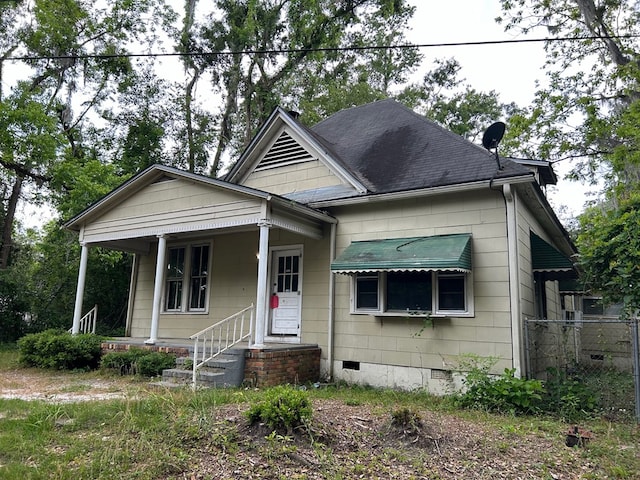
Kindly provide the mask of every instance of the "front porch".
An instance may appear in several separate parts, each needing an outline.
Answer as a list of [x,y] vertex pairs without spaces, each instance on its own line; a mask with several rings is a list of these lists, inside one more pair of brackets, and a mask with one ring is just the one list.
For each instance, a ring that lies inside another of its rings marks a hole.
[[[233,354],[243,362],[242,371],[238,384],[233,386],[267,387],[282,384],[302,384],[320,381],[320,366],[321,348],[316,344],[271,343],[258,348],[247,342],[240,342],[232,348]],[[109,339],[101,344],[103,353],[125,351],[134,348],[173,354],[178,358],[194,359],[194,341],[182,338],[160,338],[152,345],[147,343],[148,337],[120,337]]]

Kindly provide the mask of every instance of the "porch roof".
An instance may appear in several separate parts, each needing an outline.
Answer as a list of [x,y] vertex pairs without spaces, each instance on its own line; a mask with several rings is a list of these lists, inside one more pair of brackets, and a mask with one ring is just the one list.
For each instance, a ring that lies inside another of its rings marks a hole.
[[197,236],[205,232],[256,229],[263,223],[314,238],[323,238],[323,224],[336,223],[336,219],[323,211],[309,207],[290,199],[252,188],[227,182],[161,165],[153,165],[124,183],[65,224],[66,228],[79,232],[81,242],[139,253],[148,253],[150,246],[158,235],[187,236]]
[[471,272],[471,234],[453,234],[422,237],[414,237],[352,242],[331,265],[331,270],[335,273],[351,273],[389,271],[448,271]]

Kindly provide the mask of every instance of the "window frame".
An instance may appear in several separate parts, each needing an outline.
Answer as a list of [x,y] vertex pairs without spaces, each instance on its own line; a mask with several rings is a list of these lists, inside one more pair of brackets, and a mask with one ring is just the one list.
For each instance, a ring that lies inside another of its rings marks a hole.
[[[209,291],[211,287],[211,270],[213,246],[211,241],[204,241],[200,242],[173,244],[167,246],[167,254],[165,260],[163,284],[162,309],[162,314],[207,314],[209,310],[210,296]],[[180,299],[180,307],[173,309],[168,308],[169,281],[176,281],[177,277],[169,277],[169,265],[170,257],[169,252],[173,249],[184,249],[184,259],[182,276],[181,280],[182,284],[182,289]],[[194,249],[204,247],[208,248],[206,269],[203,277],[202,273],[194,276],[192,270]],[[194,278],[205,279],[204,307],[191,307],[194,283],[193,282]]]
[[[381,271],[377,272],[363,272],[350,275],[350,313],[367,315],[396,317],[400,316],[437,317],[474,317],[473,272],[428,271],[431,275],[431,311],[395,311],[386,309],[387,301],[386,297],[387,287],[387,275],[394,272]],[[462,278],[464,282],[464,296],[465,306],[464,310],[452,309],[441,309],[439,303],[440,284],[439,278]],[[376,276],[378,280],[378,308],[357,308],[358,292],[357,288],[359,276],[370,278]]]

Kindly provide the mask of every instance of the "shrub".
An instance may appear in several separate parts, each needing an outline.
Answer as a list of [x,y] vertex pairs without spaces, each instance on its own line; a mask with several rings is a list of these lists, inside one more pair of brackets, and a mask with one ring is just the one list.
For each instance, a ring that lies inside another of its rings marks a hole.
[[79,369],[86,370],[98,368],[101,355],[101,349],[102,337],[91,334],[72,335],[66,331],[54,329],[50,329],[39,333],[29,334],[18,340],[19,360],[23,365],[44,368],[72,370]]
[[495,376],[489,374],[492,361],[485,359],[473,359],[465,364],[468,370],[461,372],[464,377],[465,391],[456,396],[455,400],[458,405],[465,408],[481,408],[489,411],[531,414],[541,412],[543,403],[543,396],[545,392],[542,382],[538,380],[529,380],[515,377],[515,369],[505,369],[501,375]]
[[128,374],[138,374],[144,376],[156,376],[161,375],[163,370],[175,367],[175,356],[171,354],[149,351],[137,348],[133,348],[129,350],[120,352],[111,352],[104,355],[101,362],[101,368],[114,369],[118,371],[123,375]]
[[596,392],[584,382],[577,378],[568,375],[554,368],[547,369],[548,379],[545,383],[546,394],[545,399],[545,405],[547,410],[551,412],[556,413],[568,421],[576,421],[583,418],[597,409],[598,405]]
[[251,406],[246,414],[251,423],[261,422],[265,424],[274,431],[283,431],[290,432],[294,429],[306,424],[311,418],[312,412],[311,403],[306,392],[289,386],[277,386],[265,391],[263,400]]
[[163,370],[175,367],[176,363],[176,359],[174,355],[160,352],[149,352],[149,353],[140,357],[137,362],[137,369],[139,374],[143,376],[149,376],[149,377],[161,375]]

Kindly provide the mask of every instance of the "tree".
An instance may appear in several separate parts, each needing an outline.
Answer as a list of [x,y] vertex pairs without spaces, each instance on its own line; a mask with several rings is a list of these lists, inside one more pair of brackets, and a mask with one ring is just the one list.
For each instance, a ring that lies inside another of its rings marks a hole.
[[13,225],[18,202],[25,183],[30,181],[40,186],[50,180],[48,169],[55,158],[57,149],[62,141],[58,133],[56,121],[48,112],[43,102],[42,92],[34,92],[28,84],[20,83],[13,92],[0,103],[0,167],[5,185],[12,185],[9,191],[3,192],[2,213],[2,234],[0,238],[0,271],[8,267],[13,241]]
[[577,240],[584,277],[588,287],[612,302],[624,302],[625,314],[632,314],[640,305],[639,243],[640,226],[640,135],[637,128],[640,123],[640,39],[637,34],[640,23],[640,12],[634,3],[621,0],[609,0],[597,3],[593,0],[501,0],[507,29],[529,32],[536,28],[545,28],[551,39],[546,43],[548,87],[539,89],[533,105],[517,119],[515,132],[529,152],[550,160],[578,159],[571,177],[592,182],[605,181],[605,199],[589,208],[579,217],[580,229]]
[[518,135],[530,154],[553,161],[569,159],[577,159],[572,178],[595,182],[605,176],[610,187],[628,185],[633,188],[640,178],[638,174],[638,139],[634,129],[629,127],[638,121],[638,103],[640,99],[640,38],[636,35],[640,24],[640,11],[630,2],[623,0],[610,0],[596,4],[595,0],[500,0],[506,17],[497,19],[505,23],[506,29],[529,33],[537,29],[545,31],[551,39],[546,43],[547,59],[545,67],[549,86],[538,90],[534,103],[520,119],[515,129],[511,129],[511,135]]
[[586,287],[594,291],[602,293],[608,303],[623,302],[625,315],[634,314],[640,307],[640,192],[634,192],[622,201],[607,205],[591,206],[581,217],[581,231],[576,241],[580,252],[580,263],[583,269]]
[[421,83],[408,86],[398,96],[401,101],[448,129],[475,143],[479,143],[479,138],[489,125],[499,119],[503,119],[509,122],[522,111],[514,103],[504,104],[500,102],[498,93],[494,91],[486,92],[480,92],[465,83],[464,79],[458,78],[462,66],[454,59],[437,59],[434,63],[434,68],[426,72]]
[[[96,151],[85,143],[85,133],[92,131],[90,117],[100,105],[111,98],[118,86],[132,71],[133,65],[126,56],[118,56],[127,52],[123,46],[135,42],[141,44],[155,41],[154,25],[172,19],[162,0],[133,0],[125,2],[110,2],[101,8],[86,0],[36,0],[32,2],[3,2],[0,6],[0,25],[5,27],[0,45],[1,73],[6,73],[5,63],[11,61],[11,65],[21,65],[22,80],[0,84],[0,121],[3,126],[0,141],[0,178],[12,187],[3,191],[1,215],[2,249],[0,269],[7,267],[14,228],[15,205],[27,190],[43,198],[52,193],[54,200],[59,200],[76,186],[54,177],[60,172],[66,172],[69,168],[59,168],[62,163],[82,165],[88,161],[103,161],[94,155]],[[139,22],[139,16],[145,12],[152,14],[150,22]],[[25,60],[12,59],[17,55]]]
[[[341,87],[347,87],[346,79],[352,78],[346,68],[354,68],[372,78],[372,72],[377,72],[376,82],[388,85],[397,78],[394,72],[406,68],[402,62],[394,66],[393,61],[405,57],[405,53],[384,57],[384,51],[376,55],[336,50],[356,42],[380,40],[386,28],[393,26],[391,36],[402,30],[412,11],[403,0],[355,0],[337,2],[325,0],[267,0],[218,0],[206,23],[200,26],[197,35],[182,35],[183,44],[188,36],[189,50],[202,55],[189,58],[186,62],[194,75],[205,72],[211,76],[214,91],[220,98],[218,121],[217,143],[211,164],[211,174],[216,174],[224,157],[230,152],[239,153],[248,144],[256,130],[276,106],[285,105],[295,111],[301,102],[298,94],[310,92],[303,84],[311,80],[316,87],[323,82],[313,82],[312,72],[323,71],[322,79],[336,78],[342,80]],[[369,60],[375,57],[378,62],[376,69],[365,69],[367,54]],[[364,86],[367,80],[361,75],[356,88]],[[330,93],[333,87],[329,85],[323,90]],[[194,2],[187,2],[191,9]]]

